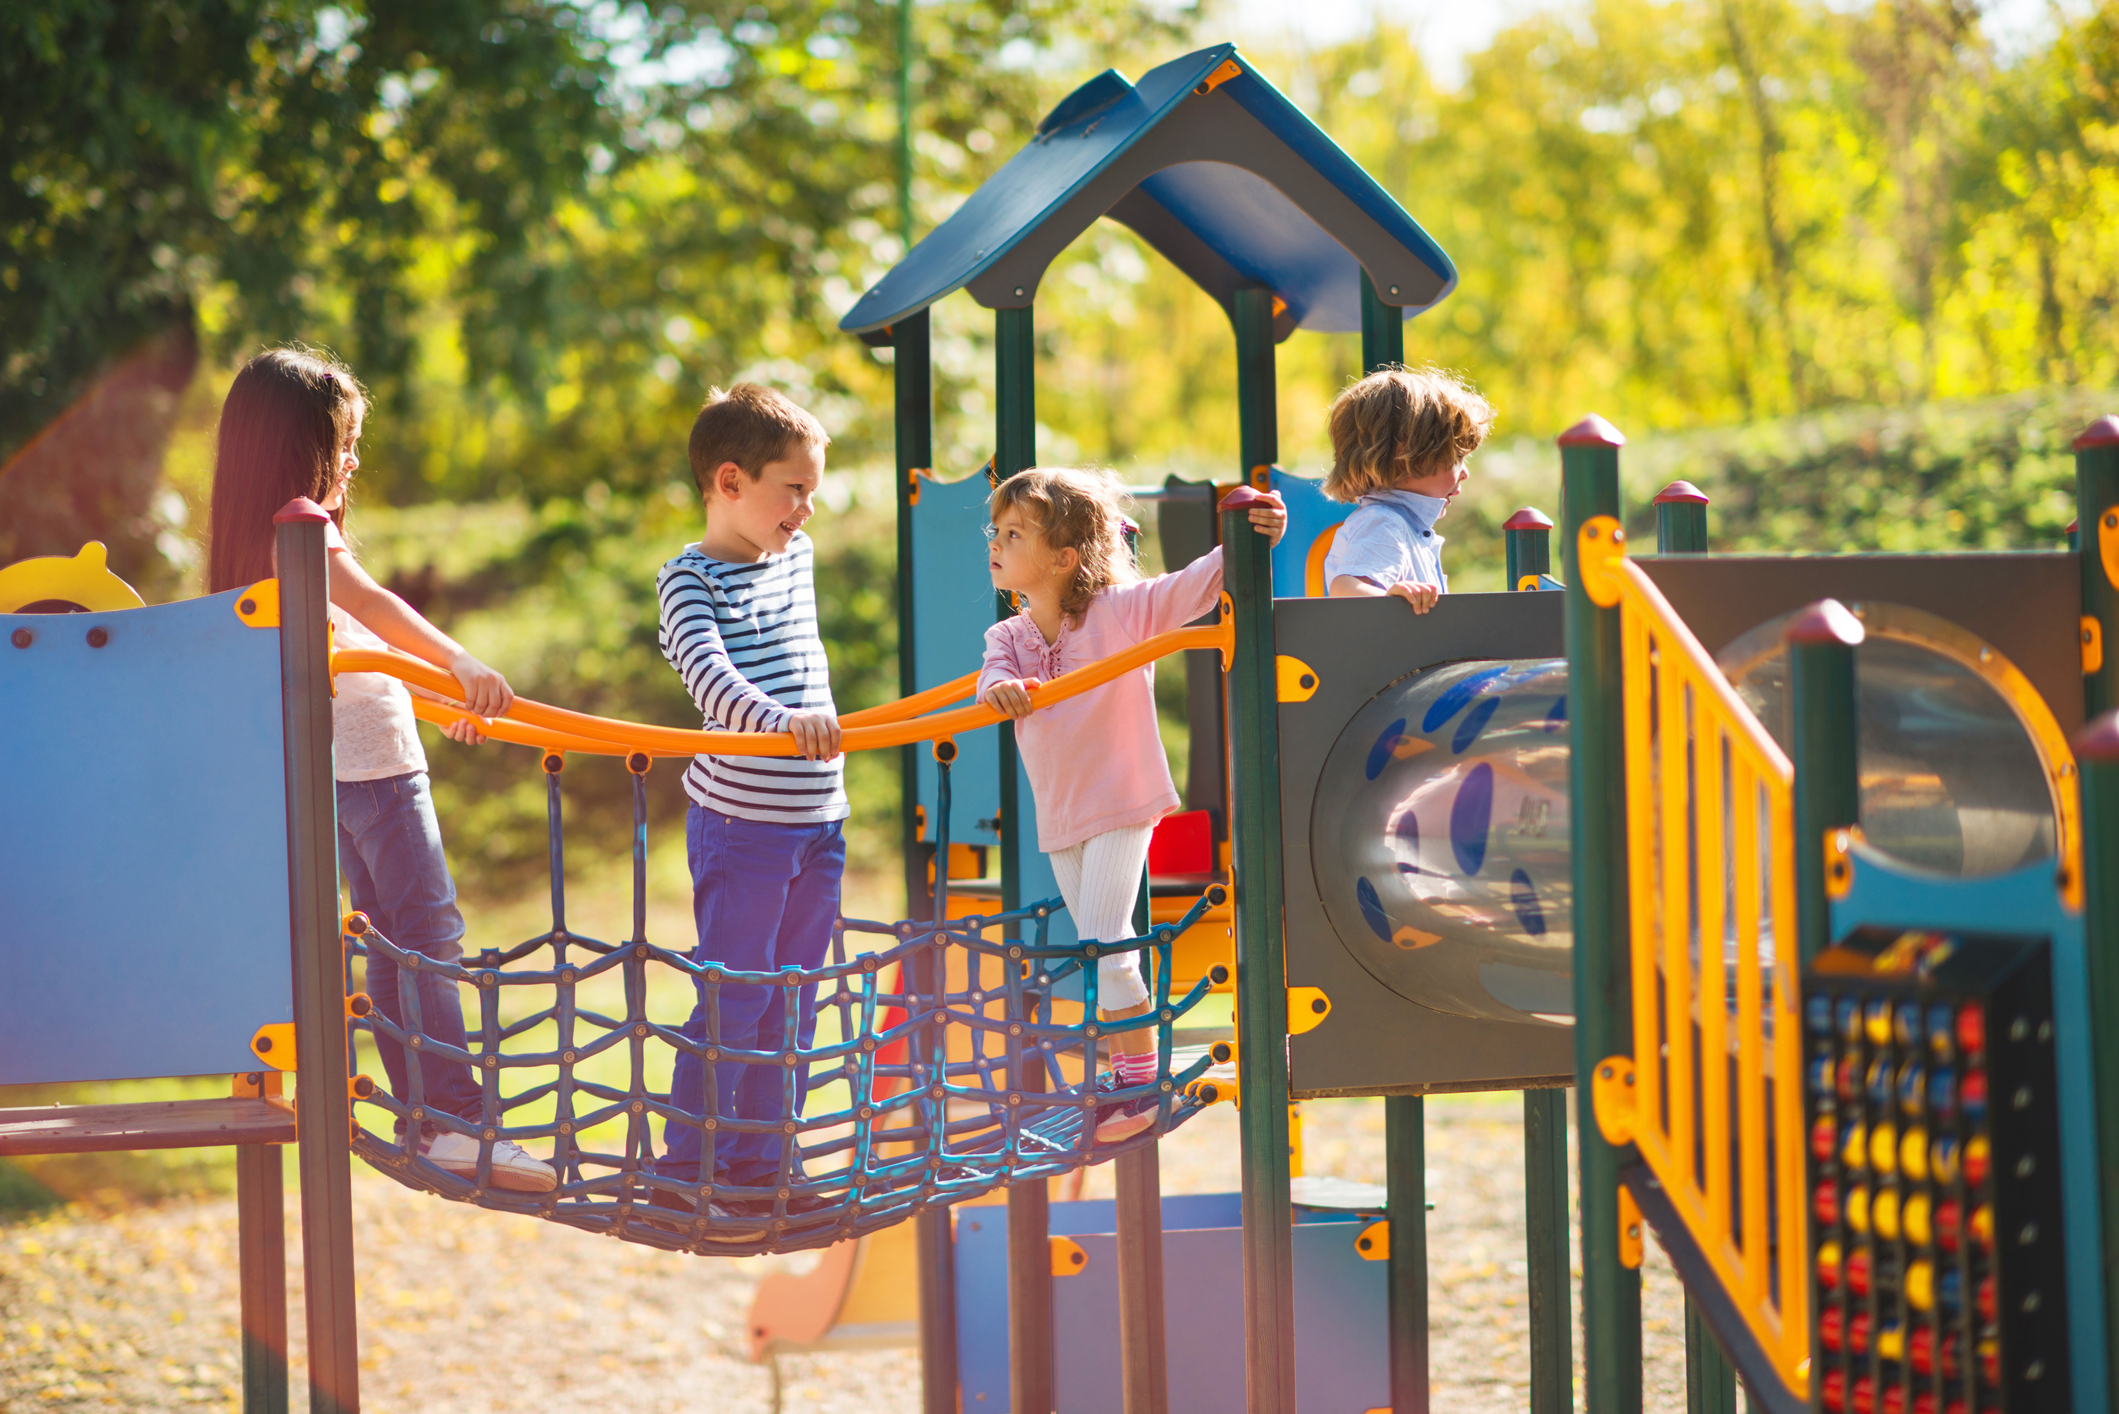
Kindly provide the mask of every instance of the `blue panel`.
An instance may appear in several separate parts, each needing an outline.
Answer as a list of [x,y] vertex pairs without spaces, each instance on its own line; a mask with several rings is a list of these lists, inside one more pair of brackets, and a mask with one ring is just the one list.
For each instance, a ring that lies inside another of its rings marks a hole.
[[[1361,1259],[1353,1241],[1370,1219],[1297,1208],[1293,1234],[1298,1408],[1352,1414],[1388,1405],[1385,1263]],[[1244,1407],[1243,1364],[1229,1344],[1242,1330],[1242,1251],[1238,1194],[1168,1196],[1163,1200],[1166,1325],[1171,1414],[1216,1414]],[[1089,1260],[1081,1273],[1054,1281],[1057,1405],[1062,1414],[1105,1414],[1120,1407],[1114,1204],[1105,1200],[1052,1205],[1050,1231],[1079,1241]],[[1005,1207],[977,1206],[957,1210],[959,1372],[964,1410],[1003,1411],[1009,1409]]]
[[1305,597],[1308,558],[1318,537],[1344,521],[1355,507],[1325,498],[1320,481],[1276,469],[1271,475],[1271,488],[1280,494],[1288,509],[1289,523],[1287,532],[1271,554],[1274,596],[1286,598]]
[[[255,1068],[248,1045],[258,1026],[292,1019],[288,875],[278,632],[243,626],[233,591],[207,599],[110,613],[0,616],[0,901],[0,1083],[14,1084],[206,1074]],[[98,627],[109,634],[106,647],[91,647],[87,635]],[[10,644],[17,629],[35,635],[28,649]]]
[[[840,328],[859,333],[884,327],[972,281],[1050,219],[1064,203],[1172,113],[1202,80],[1236,52],[1224,43],[1151,69],[1135,87],[1113,72],[1098,76],[1055,108],[1032,143],[1022,149],[874,286],[841,320]],[[1165,169],[1139,185],[1232,266],[1279,291],[1306,329],[1348,331],[1361,328],[1358,266],[1343,245],[1266,181],[1231,165],[1191,163]],[[1438,244],[1362,169],[1264,78],[1249,69],[1220,88],[1442,281],[1438,300],[1456,284],[1456,270]]]
[[2058,1034],[2055,1054],[2061,1118],[2062,1188],[2067,1233],[2069,1331],[2074,1407],[2084,1412],[2107,1409],[2103,1286],[2094,1235],[2101,1231],[2086,958],[2082,919],[2061,905],[2050,860],[1990,878],[1964,879],[1902,873],[1876,852],[1858,847],[1849,896],[1831,905],[1831,931],[1835,938],[1864,923],[1907,929],[2043,934],[2051,939],[2052,988]]
[[[981,528],[988,522],[986,503],[991,488],[982,474],[951,483],[921,482],[918,502],[911,508],[913,553],[914,677],[916,690],[926,690],[979,667],[983,652],[983,634],[994,623],[995,604]],[[959,756],[952,770],[951,841],[988,847],[998,842],[996,830],[978,827],[978,820],[994,820],[999,814],[999,728],[989,727],[958,737]],[[926,840],[936,839],[936,768],[930,750],[919,750],[918,801],[927,810]]]

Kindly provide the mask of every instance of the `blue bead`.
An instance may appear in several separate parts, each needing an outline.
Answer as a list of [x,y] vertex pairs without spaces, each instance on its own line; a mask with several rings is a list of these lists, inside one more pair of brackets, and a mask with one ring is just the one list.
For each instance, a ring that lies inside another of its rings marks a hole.
[[1806,1000],[1805,1007],[1806,1020],[1808,1027],[1813,1033],[1828,1034],[1831,1029],[1832,1004],[1830,998],[1821,994],[1814,994]]

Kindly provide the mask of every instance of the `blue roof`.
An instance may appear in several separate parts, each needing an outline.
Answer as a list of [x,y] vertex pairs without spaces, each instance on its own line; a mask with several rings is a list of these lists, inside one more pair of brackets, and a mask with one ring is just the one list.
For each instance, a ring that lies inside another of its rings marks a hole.
[[1367,269],[1382,300],[1415,314],[1444,298],[1456,285],[1455,267],[1436,242],[1364,170],[1237,54],[1234,44],[1221,44],[1160,65],[1135,84],[1109,69],[1065,98],[1040,125],[1037,135],[873,286],[839,323],[844,331],[871,335],[962,287],[990,308],[1029,306],[1047,265],[1095,220],[1107,215],[1133,229],[1227,307],[1239,285],[1266,285],[1285,303],[1275,336],[1300,328],[1339,332],[1361,329],[1360,272]]

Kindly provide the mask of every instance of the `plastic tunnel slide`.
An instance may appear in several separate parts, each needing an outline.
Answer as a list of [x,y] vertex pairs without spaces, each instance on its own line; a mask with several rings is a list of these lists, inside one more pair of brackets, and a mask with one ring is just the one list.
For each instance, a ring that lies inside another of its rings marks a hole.
[[[645,934],[645,777],[657,756],[793,754],[789,736],[676,730],[599,718],[519,699],[504,717],[480,724],[490,736],[539,748],[548,788],[553,886],[551,929],[517,945],[442,964],[403,950],[357,914],[346,920],[350,942],[367,966],[438,972],[472,989],[479,1006],[461,1046],[423,1030],[410,985],[402,1018],[370,1012],[355,1025],[385,1040],[468,1064],[482,1086],[481,1114],[465,1120],[428,1109],[421,1066],[410,1068],[410,1095],[367,1094],[354,1151],[406,1186],[673,1250],[722,1254],[831,1248],[830,1259],[761,1308],[762,1340],[810,1344],[863,1308],[862,1279],[892,1248],[857,1245],[920,1210],[1070,1171],[1154,1141],[1211,1101],[1190,1091],[1209,1057],[1173,1046],[1173,1026],[1223,979],[1200,977],[1179,989],[1172,947],[1227,895],[1218,885],[1135,940],[1067,942],[1052,936],[1059,900],[971,915],[950,906],[948,877],[937,879],[934,920],[879,923],[840,919],[821,967],[750,974],[690,960],[691,940],[666,948]],[[632,935],[616,944],[582,935],[566,917],[562,779],[571,754],[621,757],[632,778],[635,820]],[[931,741],[945,808],[955,736],[996,720],[985,707],[951,708],[972,689],[962,677],[846,720],[849,750]],[[706,1145],[731,1132],[780,1134],[778,1179],[746,1185],[678,1181],[653,1167],[662,1130],[696,1125]],[[1041,687],[1034,701],[1064,700],[1172,651],[1229,648],[1227,622],[1169,633]],[[1084,1088],[1086,1048],[1119,1029],[1147,1030],[1158,1041],[1159,1069],[1149,1084],[1108,1094]],[[1098,1021],[1095,957],[1113,948],[1142,952],[1156,1007],[1130,1022]],[[514,1191],[490,1173],[490,1147],[503,1139],[549,1146],[560,1183],[551,1193]],[[781,1094],[776,1118],[718,1114],[713,1076],[732,1064],[774,1076]],[[480,1167],[469,1176],[443,1171],[396,1138],[414,1123],[466,1132],[480,1144]],[[397,654],[338,652],[334,672],[384,671],[441,694],[456,687],[449,675]],[[763,1005],[783,1039],[756,1051],[721,1044],[722,1008]],[[1100,1105],[1137,1103],[1151,1127],[1118,1143],[1099,1144],[1089,1132]],[[694,1057],[707,1073],[706,1114],[673,1106],[668,1078],[679,1055]],[[689,1034],[672,1023],[702,1001],[704,1028]],[[799,1034],[804,997],[816,997],[816,1034]],[[464,716],[461,706],[425,704],[429,720]]]

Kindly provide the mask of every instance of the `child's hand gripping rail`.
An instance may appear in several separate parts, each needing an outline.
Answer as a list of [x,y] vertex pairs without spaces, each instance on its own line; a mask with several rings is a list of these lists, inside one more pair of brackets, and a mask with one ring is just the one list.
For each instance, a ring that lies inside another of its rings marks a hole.
[[[549,750],[620,756],[681,757],[700,755],[793,757],[801,754],[790,734],[691,730],[636,723],[579,713],[519,697],[501,718],[479,718],[456,703],[462,687],[448,671],[395,651],[339,650],[332,654],[333,673],[379,672],[452,700],[438,703],[414,697],[415,714],[439,725],[469,719],[493,739]],[[999,714],[980,704],[935,713],[931,709],[972,695],[977,674],[969,674],[913,696],[842,717],[844,750],[854,752],[947,738],[1003,720]],[[1190,649],[1217,649],[1223,654],[1225,669],[1233,646],[1233,621],[1225,615],[1217,624],[1172,630],[1050,681],[1029,694],[1033,711],[1090,691],[1163,656]]]

